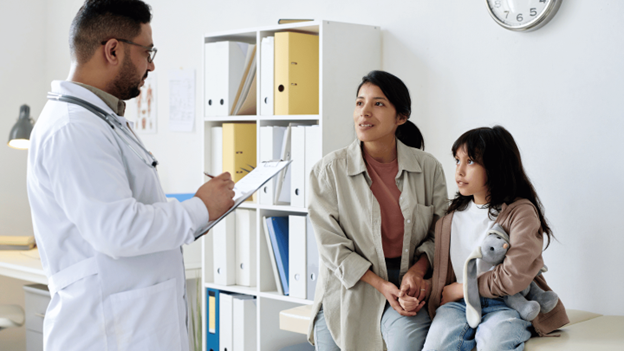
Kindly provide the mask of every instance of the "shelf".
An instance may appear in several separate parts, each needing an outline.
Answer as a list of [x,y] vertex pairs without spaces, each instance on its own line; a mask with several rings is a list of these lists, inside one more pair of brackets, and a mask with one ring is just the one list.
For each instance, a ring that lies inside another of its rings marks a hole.
[[258,296],[257,287],[255,286],[252,287],[235,285],[223,285],[212,283],[205,283],[205,288],[214,289],[226,292],[237,293],[255,296]]
[[309,305],[314,301],[305,299],[291,297],[280,294],[276,291],[268,292],[258,292],[256,287],[251,287],[235,285],[228,285],[228,286],[211,283],[205,283],[205,288],[215,289],[220,291],[234,293],[238,293],[247,295],[256,296],[273,300],[283,301],[293,303]]
[[266,210],[282,212],[287,212],[307,214],[308,212],[307,208],[294,207],[286,205],[271,205],[259,204],[255,202],[243,202],[238,208],[254,210]]
[[[250,38],[255,37],[256,32],[278,32],[286,30],[294,30],[319,34],[319,27],[322,21],[308,21],[306,22],[302,22],[268,26],[235,30],[224,31],[208,33],[204,34],[205,40],[215,41],[224,40],[233,40],[232,37],[239,37]],[[327,23],[331,23],[326,21],[325,21]]]
[[[319,140],[313,139],[322,156],[349,145],[355,138],[352,115],[354,91],[364,75],[373,70],[381,68],[381,32],[380,27],[316,20],[315,21],[214,32],[204,35],[204,44],[222,41],[241,41],[256,45],[258,58],[256,62],[256,100],[257,106],[256,115],[232,116],[205,116],[201,127],[204,143],[202,150],[205,169],[212,167],[213,156],[218,157],[219,146],[218,140],[214,140],[210,129],[225,123],[256,123],[256,162],[266,158],[259,152],[262,142],[261,128],[269,126],[308,125],[318,125]],[[262,69],[262,39],[285,31],[313,33],[319,36],[319,113],[311,115],[260,115],[261,89],[263,80]],[[251,287],[236,285],[225,286],[214,283],[214,248],[212,236],[206,235],[202,240],[202,286],[228,293],[239,293],[258,297],[256,336],[258,342],[256,350],[277,350],[307,341],[305,335],[279,329],[279,311],[304,305],[310,306],[314,301],[278,294],[271,258],[272,253],[264,231],[263,217],[280,216],[304,216],[308,214],[307,208],[287,205],[269,205],[256,202],[245,202],[239,207],[255,211],[256,286]],[[202,317],[205,324],[207,306],[204,298],[202,310]],[[203,350],[207,350],[205,334],[203,340]],[[221,115],[230,111],[220,110]],[[308,166],[305,176],[311,171]],[[204,73],[204,85],[207,78]]]
[[307,214],[308,212],[307,208],[294,207],[290,206],[278,205],[267,205],[259,204],[256,208],[263,210],[270,210],[274,211],[291,212]]
[[312,120],[312,121],[321,119],[319,115],[262,115],[257,117],[259,120],[268,121],[296,121],[303,120],[308,121]]
[[294,303],[308,305],[313,303],[315,301],[304,299],[291,297],[280,294],[276,291],[272,292],[261,292],[256,295],[258,296],[274,300],[284,301]]
[[246,122],[269,121],[294,121],[292,122],[301,121],[318,121],[321,117],[318,115],[245,115],[241,116],[216,116],[204,117],[204,122]]
[[246,115],[244,116],[227,116],[217,117],[219,116],[213,117],[214,116],[208,117],[204,117],[204,121],[207,122],[227,122],[225,123],[234,122],[256,122],[257,120],[257,116],[253,115]]

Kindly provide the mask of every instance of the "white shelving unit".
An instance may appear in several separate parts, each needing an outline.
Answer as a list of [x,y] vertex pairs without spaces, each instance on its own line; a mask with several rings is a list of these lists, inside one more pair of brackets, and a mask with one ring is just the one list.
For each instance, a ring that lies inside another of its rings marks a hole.
[[[292,31],[317,34],[319,38],[319,115],[240,116],[204,117],[204,169],[208,171],[212,151],[210,149],[211,128],[226,122],[255,122],[257,133],[257,151],[260,147],[260,126],[279,125],[286,126],[292,122],[309,125],[318,124],[321,128],[322,152],[323,156],[352,142],[355,137],[352,117],[356,91],[362,77],[370,71],[381,67],[381,36],[379,27],[328,21],[314,21],[207,34],[204,38],[204,43],[224,41],[241,41],[257,45],[257,106],[260,106],[261,67],[260,54],[262,38],[273,35],[277,32]],[[310,303],[313,301],[280,295],[277,291],[261,221],[263,216],[307,215],[307,209],[289,206],[261,205],[256,203],[246,202],[239,207],[256,211],[257,275],[257,285],[252,287],[232,285],[226,286],[215,284],[213,276],[212,243],[212,236],[210,232],[202,238],[202,268],[203,298],[202,315],[203,325],[202,350],[206,350],[206,288],[217,289],[224,292],[240,293],[257,296],[257,349],[275,351],[289,345],[306,342],[306,335],[280,330],[279,325],[279,311]],[[258,151],[257,161],[260,162]]]

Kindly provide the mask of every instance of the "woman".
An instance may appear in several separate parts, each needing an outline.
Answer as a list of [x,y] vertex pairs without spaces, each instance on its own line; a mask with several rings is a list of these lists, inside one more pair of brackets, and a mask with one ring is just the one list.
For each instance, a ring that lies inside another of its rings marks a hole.
[[411,112],[411,101],[407,87],[396,77],[384,71],[371,71],[358,87],[353,119],[358,139],[349,146],[329,154],[316,164],[310,176],[311,195],[309,213],[316,234],[320,257],[319,281],[313,307],[314,318],[309,330],[309,340],[319,350],[383,350],[384,342],[389,350],[418,349],[422,347],[430,322],[424,301],[430,289],[430,283],[424,279],[433,262],[434,242],[434,223],[445,213],[447,206],[447,191],[442,166],[434,157],[420,150],[424,143],[419,129],[408,120]]

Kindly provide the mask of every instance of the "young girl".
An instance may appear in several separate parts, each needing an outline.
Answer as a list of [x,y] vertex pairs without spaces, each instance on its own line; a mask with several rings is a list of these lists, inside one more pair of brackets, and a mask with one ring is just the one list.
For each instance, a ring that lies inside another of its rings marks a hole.
[[[477,128],[464,133],[453,145],[452,151],[456,161],[455,179],[459,189],[445,216],[436,224],[434,273],[428,308],[433,321],[423,350],[472,350],[476,345],[478,350],[523,350],[525,341],[529,339],[534,331],[543,336],[569,322],[561,300],[549,314],[539,314],[531,323],[521,319],[518,312],[506,306],[501,297],[518,293],[534,281],[545,290],[550,290],[542,275],[535,277],[543,266],[542,251],[544,234],[550,242],[552,234],[544,216],[541,203],[523,168],[519,150],[511,134],[504,127],[496,126],[492,128]],[[478,263],[478,282],[482,308],[482,321],[476,329],[470,328],[466,319],[466,307],[463,297],[463,266],[468,256],[483,240],[487,231],[495,223],[500,224],[510,236],[510,248],[503,263],[491,268],[484,262]]]
[[434,157],[420,150],[423,145],[422,135],[416,126],[408,121],[411,111],[411,101],[407,87],[398,77],[382,71],[373,71],[364,77],[356,92],[353,118],[357,139],[349,146],[329,154],[315,165],[310,175],[311,197],[309,204],[309,213],[317,239],[320,257],[319,278],[313,308],[314,318],[309,331],[309,341],[315,345],[317,350],[383,350],[385,345],[392,351],[421,349],[431,321],[423,302],[430,289],[430,283],[423,279],[433,260],[434,222],[445,214],[448,202],[445,180],[441,165]]

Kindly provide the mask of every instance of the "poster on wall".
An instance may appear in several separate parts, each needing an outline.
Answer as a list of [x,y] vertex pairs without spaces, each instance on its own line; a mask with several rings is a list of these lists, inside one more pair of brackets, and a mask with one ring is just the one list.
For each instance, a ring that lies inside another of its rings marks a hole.
[[195,70],[170,70],[169,75],[169,130],[179,132],[191,132],[194,130],[195,110]]
[[137,97],[126,102],[126,118],[130,121],[134,122],[134,129],[137,133],[146,134],[152,134],[157,132],[157,109],[156,98],[157,94],[156,83],[156,78],[154,72],[150,72],[143,85],[140,89],[140,93]]

